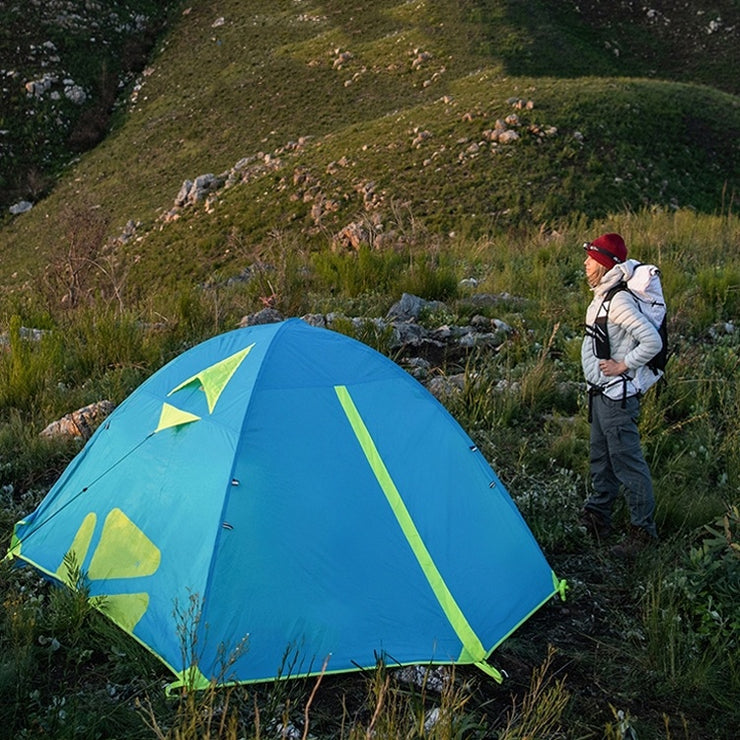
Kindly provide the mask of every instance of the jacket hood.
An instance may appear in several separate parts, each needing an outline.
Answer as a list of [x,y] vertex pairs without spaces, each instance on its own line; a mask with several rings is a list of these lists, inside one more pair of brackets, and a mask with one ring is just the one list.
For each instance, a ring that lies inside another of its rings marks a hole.
[[635,269],[640,263],[637,259],[629,259],[624,262],[616,265],[606,272],[599,283],[592,289],[596,297],[603,295],[620,282],[627,281],[633,276]]

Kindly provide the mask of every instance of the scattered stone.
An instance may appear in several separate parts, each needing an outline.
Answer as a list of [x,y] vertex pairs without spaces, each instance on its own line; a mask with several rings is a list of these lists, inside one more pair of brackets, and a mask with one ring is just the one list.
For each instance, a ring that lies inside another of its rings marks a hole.
[[109,399],[91,404],[69,414],[50,424],[41,432],[39,436],[50,438],[68,437],[88,440],[99,425],[116,407]]
[[430,60],[434,57],[431,52],[423,51],[417,49],[413,51],[416,55],[411,64],[412,69],[416,70],[420,68],[425,62]]
[[510,130],[503,131],[498,135],[497,140],[499,143],[506,144],[511,143],[519,139],[519,135],[516,131]]
[[413,130],[415,135],[412,141],[412,146],[417,149],[423,142],[432,137],[432,133],[427,130],[421,130],[417,128]]
[[731,321],[724,321],[712,325],[708,330],[708,335],[712,340],[716,340],[724,336],[735,334],[735,324]]
[[19,215],[28,211],[33,207],[33,203],[23,200],[17,203],[10,206],[9,210],[12,215]]
[[194,181],[189,180],[185,180],[175,200],[175,205],[181,207],[195,204],[206,199],[208,194],[220,188],[225,183],[225,178],[218,177],[211,173],[198,176]]
[[322,328],[327,328],[327,320],[325,315],[321,314],[307,314],[301,318],[308,324],[315,327]]
[[353,54],[349,51],[342,51],[339,49],[335,49],[335,58],[332,65],[334,69],[341,70],[343,66],[353,59]]
[[423,309],[436,310],[445,308],[445,304],[438,301],[428,301],[412,294],[403,293],[401,299],[390,308],[387,314],[387,318],[404,321],[412,319],[418,319]]
[[409,357],[403,361],[403,365],[408,372],[416,379],[419,381],[425,381],[432,369],[432,365],[427,359],[419,357]]
[[76,105],[83,105],[87,99],[87,94],[81,86],[75,84],[71,81],[65,80],[64,96]]
[[239,324],[240,328],[251,326],[281,322],[284,318],[282,314],[274,308],[267,307],[258,312],[244,317],[243,317]]
[[514,98],[510,98],[506,101],[509,103],[517,110],[532,110],[534,107],[534,102],[530,99]]
[[339,233],[334,236],[332,240],[332,251],[353,250],[359,250],[362,245],[370,245],[372,241],[372,235],[365,222],[353,222],[342,228]]
[[449,686],[452,679],[452,672],[450,668],[446,666],[439,666],[433,667],[418,665],[414,665],[401,668],[395,671],[395,676],[400,682],[412,685],[439,693]]
[[462,300],[463,305],[471,305],[477,308],[486,307],[497,307],[503,303],[512,304],[520,306],[525,302],[525,299],[513,296],[506,292],[498,294],[480,293],[468,297]]
[[[22,339],[33,342],[39,342],[50,331],[36,328],[20,327],[19,333]],[[10,343],[10,336],[6,333],[0,334],[0,347],[7,347]]]
[[[434,368],[440,368],[449,362],[463,362],[472,350],[497,351],[513,332],[512,328],[502,320],[478,314],[473,316],[468,327],[444,324],[430,330],[415,321],[424,309],[446,310],[446,305],[438,301],[427,301],[417,296],[405,293],[399,301],[392,306],[385,317],[349,317],[341,313],[307,314],[301,318],[312,326],[329,329],[346,327],[349,322],[355,331],[367,334],[368,330],[383,338],[388,348],[407,371],[430,389],[438,397],[459,391],[464,383],[464,376],[439,376]],[[282,321],[284,317],[278,310],[269,306],[258,312],[244,316],[238,324],[243,327]],[[502,298],[488,296],[489,305]],[[506,300],[515,300],[510,295]]]

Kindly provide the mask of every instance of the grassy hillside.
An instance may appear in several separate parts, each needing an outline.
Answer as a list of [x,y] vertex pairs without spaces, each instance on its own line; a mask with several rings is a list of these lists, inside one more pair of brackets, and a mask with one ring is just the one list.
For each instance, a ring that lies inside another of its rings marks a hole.
[[[266,235],[280,231],[320,250],[346,225],[365,218],[388,230],[399,206],[435,233],[484,234],[501,225],[524,223],[551,228],[576,214],[599,218],[610,212],[652,206],[713,212],[730,210],[737,187],[740,111],[733,87],[737,36],[736,4],[725,3],[718,32],[708,35],[705,24],[721,10],[709,7],[690,22],[678,15],[670,19],[685,29],[681,39],[666,33],[668,8],[662,22],[618,4],[606,19],[599,4],[529,4],[494,2],[325,3],[318,6],[286,0],[275,3],[224,2],[186,7],[170,34],[164,37],[106,139],[71,168],[56,189],[29,213],[6,221],[0,233],[0,283],[15,288],[65,252],[76,211],[92,208],[109,240],[123,235],[128,222],[136,224],[135,250],[111,241],[105,252],[127,276],[132,299],[158,282],[202,280],[213,267],[237,274],[244,266],[238,256],[223,257],[229,236],[255,253],[264,247]],[[237,187],[217,192],[212,215],[203,215],[203,204],[183,211],[178,224],[162,224],[184,181],[206,174],[224,175],[245,158],[249,162]],[[509,144],[492,140],[496,122],[518,114],[519,122],[505,124],[520,137]],[[653,68],[630,46],[635,36],[651,38]],[[715,75],[715,53],[722,50],[726,75]],[[533,103],[532,109],[513,107],[519,99]]]

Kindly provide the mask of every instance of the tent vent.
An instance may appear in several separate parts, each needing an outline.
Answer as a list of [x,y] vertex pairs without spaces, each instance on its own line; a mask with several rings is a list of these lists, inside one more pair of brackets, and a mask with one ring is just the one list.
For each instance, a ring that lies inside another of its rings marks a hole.
[[239,486],[240,484],[239,480],[235,478],[233,480],[232,478],[231,485],[234,486]]
[[222,525],[223,528],[229,530],[233,530],[234,526],[226,522],[223,522]]
[[478,449],[476,445],[472,445],[471,447],[470,445],[470,449],[472,452],[476,452]]

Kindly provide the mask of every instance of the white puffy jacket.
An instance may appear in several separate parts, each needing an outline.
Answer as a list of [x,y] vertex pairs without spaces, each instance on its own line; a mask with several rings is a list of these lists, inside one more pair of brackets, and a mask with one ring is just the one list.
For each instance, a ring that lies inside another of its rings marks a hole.
[[[647,390],[659,377],[646,365],[661,348],[662,341],[657,330],[640,309],[635,297],[626,290],[621,290],[613,296],[608,314],[607,330],[610,344],[612,359],[626,362],[628,370],[624,375],[616,378],[603,375],[599,368],[599,361],[594,352],[594,342],[590,336],[585,336],[581,347],[581,359],[583,371],[589,387],[595,386],[601,388],[604,394],[613,399],[621,399],[623,395],[632,396]],[[592,327],[607,292],[619,282],[630,278],[634,270],[635,261],[629,261],[612,267],[593,290],[594,296],[587,310],[586,325]]]

